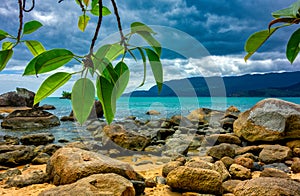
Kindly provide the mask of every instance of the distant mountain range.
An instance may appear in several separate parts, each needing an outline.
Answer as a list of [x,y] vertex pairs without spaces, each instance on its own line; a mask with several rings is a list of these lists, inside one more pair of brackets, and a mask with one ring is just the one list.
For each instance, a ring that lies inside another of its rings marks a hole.
[[156,97],[193,96],[205,97],[212,96],[244,97],[300,97],[300,71],[298,72],[270,73],[264,74],[249,74],[241,76],[219,77],[196,77],[177,80],[165,81],[162,90],[158,95],[157,85],[153,86],[149,90],[135,91],[131,93],[124,94],[123,96],[144,97]]

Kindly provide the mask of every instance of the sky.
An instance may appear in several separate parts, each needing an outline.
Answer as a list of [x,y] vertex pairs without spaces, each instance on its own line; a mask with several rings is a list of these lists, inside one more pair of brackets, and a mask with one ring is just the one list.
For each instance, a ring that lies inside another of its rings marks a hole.
[[[158,33],[154,36],[162,43],[163,50],[162,61],[165,81],[190,77],[202,76],[206,77],[213,76],[234,76],[248,74],[267,73],[271,72],[300,71],[300,60],[298,59],[291,65],[285,57],[285,48],[289,37],[296,27],[289,27],[278,30],[264,46],[246,63],[242,58],[247,54],[244,50],[244,44],[249,36],[256,31],[266,29],[268,24],[272,19],[271,12],[287,7],[295,0],[253,0],[249,1],[239,0],[130,0],[123,1],[116,0],[119,10],[123,28],[126,33],[130,27],[130,23],[138,21],[149,25]],[[39,40],[47,49],[60,48],[65,48],[80,56],[88,53],[90,44],[96,26],[97,18],[93,16],[84,33],[77,28],[78,17],[82,14],[79,6],[72,0],[65,0],[60,3],[54,0],[36,0],[36,5],[32,12],[24,13],[24,21],[37,20],[43,24],[42,28],[32,34],[22,37],[27,40]],[[32,76],[22,76],[25,67],[33,57],[23,44],[14,49],[14,54],[7,66],[0,74],[0,94],[13,90],[17,87],[24,87],[36,92],[40,85],[51,73],[43,74],[38,77]],[[7,0],[0,3],[0,29],[16,36],[18,28],[18,6],[17,1]],[[104,17],[96,45],[96,49],[105,43],[113,43],[119,40],[116,17],[112,14]],[[129,67],[131,75],[126,92],[130,92],[136,89],[142,81],[143,75],[143,67],[140,58],[136,62],[130,58],[126,58],[125,61]],[[81,70],[81,65],[73,61],[58,70],[60,71],[74,72]],[[146,84],[138,90],[147,89],[156,84],[148,64]],[[74,82],[79,76],[75,76],[64,86],[51,96],[60,96],[62,91],[70,91]],[[113,10],[109,0],[103,0],[104,5]],[[143,45],[146,44],[137,37],[135,43]],[[31,1],[27,1],[27,6],[30,7]]]

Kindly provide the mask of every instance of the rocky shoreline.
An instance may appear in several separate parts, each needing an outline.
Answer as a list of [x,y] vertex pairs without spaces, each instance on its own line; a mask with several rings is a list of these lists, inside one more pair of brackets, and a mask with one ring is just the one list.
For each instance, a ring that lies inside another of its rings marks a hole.
[[[91,138],[84,137],[79,141],[75,142],[63,141],[52,143],[58,139],[49,133],[30,134],[19,138],[9,135],[0,136],[0,195],[8,195],[12,191],[17,195],[148,195],[223,195],[227,196],[266,195],[300,195],[300,106],[295,104],[277,99],[265,99],[246,111],[241,113],[234,105],[225,111],[218,111],[205,108],[200,108],[193,111],[187,116],[174,116],[168,119],[162,119],[147,121],[141,121],[132,116],[121,122],[116,122],[109,126],[103,120],[89,120],[86,126],[86,131],[90,132]],[[149,111],[149,115],[155,115],[160,111]]]

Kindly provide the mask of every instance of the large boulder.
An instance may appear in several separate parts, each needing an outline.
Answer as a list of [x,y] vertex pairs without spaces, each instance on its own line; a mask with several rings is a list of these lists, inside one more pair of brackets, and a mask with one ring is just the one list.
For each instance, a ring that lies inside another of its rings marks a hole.
[[0,125],[4,128],[11,129],[21,129],[40,128],[47,128],[60,125],[60,122],[58,118],[54,115],[48,112],[36,109],[30,109],[28,110],[17,110],[13,112],[3,119],[3,121]]
[[131,182],[125,178],[116,174],[111,173],[107,174],[95,174],[85,178],[81,179],[74,183],[53,188],[47,190],[40,193],[39,196],[67,195],[86,196],[88,195],[91,196],[107,195],[130,196],[135,196],[135,190]]
[[285,101],[273,98],[269,98],[258,102],[255,106],[248,110],[240,114],[238,118],[234,123],[234,130],[235,134],[251,142],[260,141],[276,141],[285,139],[294,138],[292,139],[300,138],[300,105]]
[[234,191],[234,195],[243,196],[250,196],[248,195],[255,196],[277,196],[284,195],[289,196],[287,195],[294,196],[300,196],[300,183],[287,179],[282,178],[266,177],[258,177],[260,178],[256,178],[249,180],[244,181],[240,183],[235,187]]
[[222,180],[221,176],[218,172],[211,170],[196,168],[190,167],[180,166],[169,173],[166,180],[167,180],[167,185],[176,190],[196,192],[210,194],[214,194],[218,195],[222,193]]
[[46,171],[50,178],[53,182],[53,184],[58,185],[70,184],[82,178],[89,176],[93,174],[108,173],[115,173],[124,177],[131,180],[135,180],[140,181],[145,179],[134,171],[132,167],[128,164],[94,152],[87,151],[77,148],[61,148],[56,151],[50,159],[47,165]]
[[262,151],[260,152],[259,157],[259,158],[262,162],[267,163],[282,162],[292,157],[292,152],[290,148],[285,146],[277,145],[265,145]]
[[142,151],[145,147],[149,145],[151,141],[150,139],[144,136],[138,134],[134,132],[132,132],[125,130],[122,126],[118,125],[107,125],[102,130],[105,135],[104,144],[108,145],[110,141],[115,142],[114,143],[123,148],[130,150],[138,151]]
[[0,96],[0,107],[33,107],[35,93],[26,89],[22,88],[17,88],[16,91],[17,89],[16,93],[15,91],[5,93],[1,95]]

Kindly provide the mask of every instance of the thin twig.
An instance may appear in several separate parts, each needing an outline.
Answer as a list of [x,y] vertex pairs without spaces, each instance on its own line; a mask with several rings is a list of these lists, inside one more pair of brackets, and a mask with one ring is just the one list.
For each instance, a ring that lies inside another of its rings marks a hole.
[[114,10],[115,15],[118,23],[118,27],[121,39],[121,43],[119,44],[123,45],[125,40],[124,34],[123,34],[121,22],[120,17],[119,15],[117,6],[115,0],[111,0]]
[[22,0],[18,0],[19,8],[19,26],[17,38],[17,42],[20,42],[22,29],[23,23],[23,11]]
[[[84,5],[82,4],[82,0],[77,0],[75,1],[79,2],[80,6],[82,10],[82,12],[85,12]],[[60,2],[59,1],[59,3],[60,3]]]
[[102,12],[103,3],[102,0],[100,0],[98,1],[99,5],[99,15],[97,25],[94,36],[91,43],[90,48],[90,52],[88,56],[91,56],[93,54],[93,50],[95,43],[97,39],[102,22],[103,15]]
[[32,0],[32,4],[31,8],[27,10],[26,7],[26,0],[23,0],[23,8],[22,6],[23,11],[28,12],[32,11],[34,9],[35,5],[35,0]]

